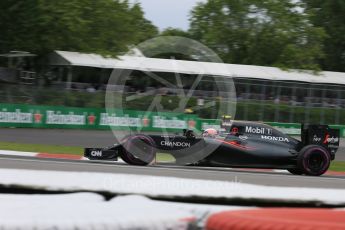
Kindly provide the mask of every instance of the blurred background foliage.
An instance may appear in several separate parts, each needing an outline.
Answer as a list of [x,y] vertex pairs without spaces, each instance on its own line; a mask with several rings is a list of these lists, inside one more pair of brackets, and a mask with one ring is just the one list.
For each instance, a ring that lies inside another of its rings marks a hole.
[[191,27],[190,32],[197,39],[202,41],[218,52],[225,62],[240,64],[252,64],[264,66],[276,66],[284,68],[315,69],[319,68],[318,60],[323,57],[322,47],[326,34],[325,30],[321,27],[312,25],[311,16],[305,11],[306,5],[300,1],[293,1],[284,0],[280,1],[272,0],[211,0],[204,4],[200,4],[193,10],[191,18]]
[[80,52],[97,53],[104,55],[110,55],[114,56],[127,49],[129,45],[143,41],[158,34],[158,30],[151,22],[144,18],[144,13],[140,5],[136,4],[132,5],[127,1],[109,0],[61,0],[57,1],[45,0],[0,0],[0,52],[4,53],[14,50],[22,50],[41,55],[46,54],[54,50],[76,51]]
[[[218,53],[225,63],[276,66],[283,68],[341,71],[345,72],[345,0],[333,0],[327,1],[317,0],[209,0],[204,3],[199,3],[190,13],[190,27],[188,31],[172,28],[159,32],[157,28],[144,17],[144,13],[140,3],[133,4],[125,0],[61,0],[57,1],[43,0],[0,0],[0,52],[4,53],[14,50],[23,50],[42,55],[54,50],[75,51],[115,56],[127,50],[131,46],[158,35],[181,36],[195,39],[203,43]],[[181,57],[177,55],[176,59],[194,59],[190,57]],[[168,54],[159,58],[171,58],[171,54]]]
[[321,27],[325,30],[327,36],[323,43],[323,49],[325,56],[320,60],[321,68],[324,70],[345,72],[345,0],[304,0],[308,14],[311,15],[311,20],[314,26]]

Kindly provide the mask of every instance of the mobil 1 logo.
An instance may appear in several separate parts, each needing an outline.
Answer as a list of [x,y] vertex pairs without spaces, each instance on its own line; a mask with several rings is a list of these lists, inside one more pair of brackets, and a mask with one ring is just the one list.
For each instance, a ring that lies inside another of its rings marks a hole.
[[254,134],[267,135],[271,135],[273,134],[273,130],[269,128],[259,127],[246,126],[245,132],[247,133]]

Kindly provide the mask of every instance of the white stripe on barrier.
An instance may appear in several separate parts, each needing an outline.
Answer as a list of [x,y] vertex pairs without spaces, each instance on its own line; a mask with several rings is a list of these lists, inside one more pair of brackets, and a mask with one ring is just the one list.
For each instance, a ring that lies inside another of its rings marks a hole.
[[116,198],[108,202],[104,201],[103,197],[97,194],[85,193],[80,194],[62,195],[0,195],[0,229],[34,229],[38,230],[45,229],[87,229],[85,230],[128,229],[186,229],[191,220],[194,220],[194,216],[190,210],[186,210],[174,205],[168,205],[163,202],[159,203],[150,200],[143,197],[124,197]]
[[253,185],[236,182],[184,179],[169,177],[118,174],[102,173],[72,172],[39,171],[29,170],[0,169],[1,184],[6,185],[14,184],[19,185],[36,187],[51,190],[57,190],[74,191],[78,190],[95,191],[107,191],[118,194],[137,194],[146,195],[154,197],[160,196],[173,197],[177,196],[182,197],[187,197],[196,196],[206,198],[232,198],[255,199],[261,199],[283,201],[299,201],[303,202],[307,201],[318,202],[328,204],[345,204],[345,189],[327,189],[305,188],[281,187]]

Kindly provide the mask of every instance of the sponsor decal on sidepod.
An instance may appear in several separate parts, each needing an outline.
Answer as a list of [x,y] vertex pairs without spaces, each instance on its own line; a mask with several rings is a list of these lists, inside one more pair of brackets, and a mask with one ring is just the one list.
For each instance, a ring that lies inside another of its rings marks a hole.
[[261,138],[264,139],[274,141],[285,142],[289,142],[288,138],[284,137],[282,137],[268,136],[262,135]]
[[328,137],[327,139],[327,143],[332,144],[338,143],[339,142],[339,138],[333,137]]
[[244,141],[248,139],[248,136],[239,136],[240,139]]
[[188,148],[186,147],[191,147],[191,144],[186,142],[181,142],[165,141],[161,141],[160,145],[161,144],[163,146],[168,146],[173,148],[174,147],[183,147]]
[[272,129],[267,128],[263,128],[257,127],[246,126],[246,128],[245,132],[248,133],[255,134],[268,135],[272,135],[272,131],[273,133]]
[[321,138],[316,135],[314,135],[313,140],[315,142],[321,142],[322,138]]

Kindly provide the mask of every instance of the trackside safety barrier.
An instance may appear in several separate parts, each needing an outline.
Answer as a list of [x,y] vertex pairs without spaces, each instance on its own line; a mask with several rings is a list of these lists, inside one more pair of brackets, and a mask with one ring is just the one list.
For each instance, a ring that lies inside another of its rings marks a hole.
[[[131,129],[135,130],[139,129],[143,131],[160,131],[165,130],[173,132],[188,128],[202,130],[209,128],[220,128],[220,120],[202,119],[196,115],[186,114],[136,111],[132,110],[118,110],[106,111],[105,109],[50,106],[24,105],[22,104],[0,104],[0,127],[29,128],[53,128],[76,129],[107,129],[111,128],[119,130],[124,130]],[[300,124],[292,123],[276,123],[268,122],[266,123],[273,126],[285,133],[291,135],[300,135]],[[345,126],[341,125],[332,125],[333,128],[337,128],[341,130],[341,136],[345,138]]]

